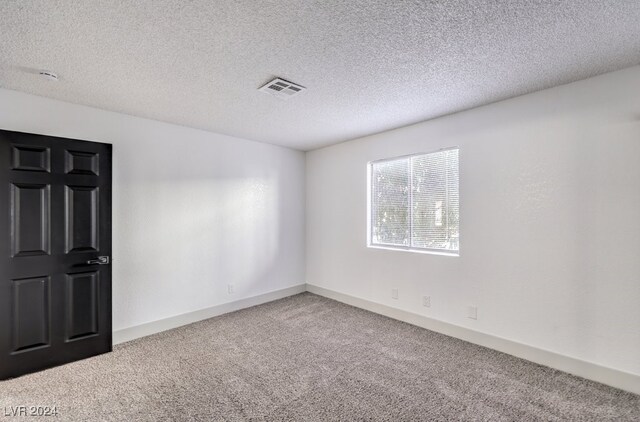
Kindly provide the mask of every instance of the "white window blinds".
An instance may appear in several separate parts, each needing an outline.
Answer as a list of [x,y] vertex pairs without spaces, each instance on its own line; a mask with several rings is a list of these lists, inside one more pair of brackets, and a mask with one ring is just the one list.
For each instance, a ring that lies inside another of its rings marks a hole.
[[459,174],[458,149],[449,149],[428,154],[422,154],[371,163],[370,198],[370,244],[408,249],[445,251],[455,253],[459,252]]
[[384,245],[409,246],[410,240],[409,182],[409,159],[400,159],[373,164],[372,175],[372,195],[371,218],[373,230],[373,243]]

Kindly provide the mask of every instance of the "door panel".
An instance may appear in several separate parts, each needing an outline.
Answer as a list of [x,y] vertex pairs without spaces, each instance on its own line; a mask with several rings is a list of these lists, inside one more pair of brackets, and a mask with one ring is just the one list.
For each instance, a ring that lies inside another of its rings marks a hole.
[[50,210],[50,186],[43,184],[11,184],[11,220],[12,256],[17,257],[29,255],[48,255],[50,244],[49,232]]
[[88,263],[101,256],[111,256],[111,145],[0,130],[0,380],[111,351],[111,266]]
[[98,251],[99,224],[98,188],[90,186],[65,186],[66,232],[66,252],[87,251]]
[[98,288],[99,282],[99,271],[72,274],[67,274],[66,285],[66,308],[67,312],[66,335],[67,341],[75,340],[94,335],[99,334],[99,292]]
[[18,170],[29,171],[46,172],[50,172],[50,153],[49,148],[38,146],[24,146],[16,145],[12,147],[12,170]]
[[78,151],[71,151],[67,150],[65,155],[66,165],[66,174],[82,174],[99,176],[99,155],[95,153],[91,153]]
[[12,324],[13,352],[23,352],[35,348],[49,346],[50,332],[50,288],[49,277],[35,277],[30,279],[12,280],[13,300]]

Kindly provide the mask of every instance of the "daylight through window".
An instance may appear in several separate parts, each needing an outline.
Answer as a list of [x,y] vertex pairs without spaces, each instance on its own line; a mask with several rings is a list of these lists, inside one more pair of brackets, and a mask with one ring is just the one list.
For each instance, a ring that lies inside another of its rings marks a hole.
[[430,250],[457,254],[459,250],[459,152],[457,148],[430,153],[372,162],[370,167],[369,246],[380,246],[403,249],[426,251]]

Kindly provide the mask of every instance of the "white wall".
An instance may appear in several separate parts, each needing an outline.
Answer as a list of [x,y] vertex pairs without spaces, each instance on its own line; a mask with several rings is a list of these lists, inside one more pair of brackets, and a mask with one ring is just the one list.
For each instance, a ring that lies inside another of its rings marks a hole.
[[[640,66],[437,119],[307,153],[307,283],[323,288],[394,307],[633,374],[640,374],[640,94]],[[451,257],[366,248],[366,164],[372,160],[456,146],[460,147],[461,256]],[[465,318],[467,305],[478,305],[478,321]],[[421,295],[431,295],[432,308],[421,307]],[[400,299],[391,300],[391,288],[399,287]]]
[[[0,90],[0,129],[12,130],[112,143],[114,147],[113,257],[114,331],[304,283],[304,153],[293,150],[71,104],[8,90]],[[227,294],[227,283],[235,284],[236,294]]]

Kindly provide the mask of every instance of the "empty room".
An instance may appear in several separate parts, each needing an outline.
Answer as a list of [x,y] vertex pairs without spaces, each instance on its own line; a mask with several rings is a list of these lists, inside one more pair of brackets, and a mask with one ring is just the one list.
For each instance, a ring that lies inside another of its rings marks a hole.
[[0,4],[0,421],[640,421],[640,0],[424,0],[267,0],[3,0]]

